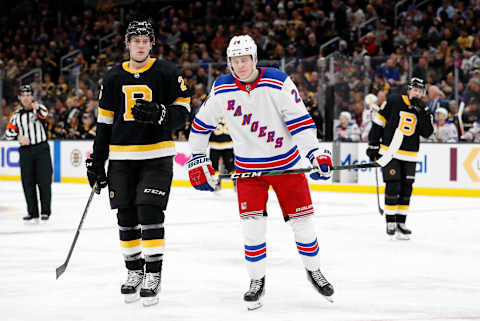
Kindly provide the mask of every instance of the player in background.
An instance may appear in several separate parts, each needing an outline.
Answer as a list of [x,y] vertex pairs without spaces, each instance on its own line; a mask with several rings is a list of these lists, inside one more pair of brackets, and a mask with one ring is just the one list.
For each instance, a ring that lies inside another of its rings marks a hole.
[[412,231],[405,226],[416,170],[416,163],[420,142],[420,136],[427,138],[433,133],[432,116],[428,108],[421,98],[425,95],[425,85],[423,80],[419,78],[412,78],[408,83],[407,95],[393,94],[388,98],[386,103],[375,116],[369,136],[369,145],[366,152],[371,161],[375,161],[388,151],[390,144],[394,145],[393,141],[397,128],[401,133],[401,144],[398,150],[394,151],[393,158],[386,166],[382,168],[383,179],[386,184],[385,191],[385,203],[386,233],[393,238],[408,240]]
[[335,141],[353,142],[360,141],[360,130],[358,126],[355,121],[352,121],[352,117],[349,111],[344,111],[340,113],[339,118],[340,124],[336,126],[335,131]]
[[[93,154],[86,161],[88,178],[90,185],[97,183],[98,191],[108,185],[111,209],[116,209],[121,249],[128,272],[127,281],[121,286],[121,292],[125,297],[125,302],[132,302],[141,297],[144,305],[157,304],[160,288],[164,246],[164,221],[173,175],[173,158],[175,150],[171,135],[172,131],[184,125],[190,111],[190,93],[173,63],[149,57],[155,38],[151,23],[132,21],[126,31],[125,40],[130,56],[130,60],[115,66],[104,75],[98,108],[97,131],[93,147]],[[109,158],[107,178],[104,165]]]
[[427,140],[433,142],[454,143],[458,142],[458,132],[455,124],[448,120],[448,111],[442,107],[438,107],[435,112],[434,132]]
[[461,140],[464,141],[478,143],[480,143],[480,120],[479,120],[475,122],[474,122],[471,128],[466,132],[464,136],[461,137]]
[[[223,164],[224,170],[228,173],[234,173],[234,159],[233,146],[231,138],[229,134],[228,129],[223,118],[221,118],[216,128],[210,137],[210,159],[212,163],[212,166],[216,174],[220,174],[220,159]],[[217,186],[216,185],[215,190],[221,190],[221,180],[219,179]]]
[[360,127],[361,137],[361,141],[368,142],[368,135],[370,131],[372,124],[372,120],[375,116],[376,112],[379,110],[381,105],[386,101],[386,96],[387,92],[385,89],[381,89],[375,94],[367,94],[364,99],[365,104],[364,109],[362,113],[362,121]]
[[[227,50],[227,63],[232,73],[217,78],[207,99],[193,121],[189,141],[194,156],[187,164],[191,184],[198,190],[213,191],[215,186],[214,171],[206,154],[210,133],[214,131],[219,120],[223,117],[228,127],[233,143],[235,157],[236,172],[263,171],[301,168],[301,155],[306,156],[318,171],[311,174],[312,179],[330,179],[332,162],[330,151],[319,148],[315,125],[308,113],[296,87],[290,78],[284,73],[274,68],[257,68],[257,47],[251,36],[245,35],[232,37]],[[312,216],[314,212],[307,180],[304,174],[291,174],[249,178],[238,178],[237,183],[238,208],[242,224],[245,249],[245,262],[250,279],[250,288],[243,296],[249,310],[262,306],[261,300],[265,290],[266,228],[268,190],[271,185],[277,196],[285,221],[289,223],[293,231],[297,248],[307,272],[308,279],[321,294],[329,300],[334,291],[332,286],[325,278],[320,270],[319,248]]]

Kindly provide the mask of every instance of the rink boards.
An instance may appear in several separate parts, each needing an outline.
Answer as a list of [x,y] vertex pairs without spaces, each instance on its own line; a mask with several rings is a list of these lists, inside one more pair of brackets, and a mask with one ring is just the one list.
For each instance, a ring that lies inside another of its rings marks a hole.
[[[480,197],[480,144],[437,144],[423,143],[418,156],[417,171],[414,193],[426,195],[465,196]],[[84,162],[92,150],[92,141],[52,141],[50,143],[54,173],[53,178],[55,182],[64,182],[87,183]],[[375,169],[366,169],[346,171],[341,171],[335,174],[331,181],[318,183],[310,180],[312,190],[369,193],[375,193]],[[18,148],[18,142],[0,141],[0,180],[20,180],[20,172]],[[340,165],[363,163],[368,162],[365,152],[368,143],[339,143],[335,146],[331,143],[321,143],[323,147],[334,149],[334,163]],[[185,164],[192,155],[187,142],[175,142],[177,153],[174,160],[174,186],[190,186]],[[380,190],[384,191],[379,170]],[[225,182],[224,186],[229,188],[233,185],[229,182]],[[304,166],[309,166],[307,161]]]

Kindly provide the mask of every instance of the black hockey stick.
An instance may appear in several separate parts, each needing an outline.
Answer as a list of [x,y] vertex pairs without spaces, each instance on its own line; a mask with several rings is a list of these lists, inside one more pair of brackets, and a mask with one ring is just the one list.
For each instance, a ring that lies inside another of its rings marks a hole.
[[376,187],[377,203],[380,216],[384,214],[384,211],[380,204],[379,191],[378,175],[377,168],[375,168]]
[[89,198],[78,226],[72,243],[70,247],[68,255],[64,263],[56,269],[56,279],[57,279],[64,273],[66,269],[75,246],[82,226],[87,213],[89,207],[97,188],[97,184],[96,181],[92,188]]
[[[245,172],[241,173],[227,174],[221,174],[216,177],[220,178],[230,179],[243,178],[256,177],[265,176],[280,175],[287,174],[308,173],[313,172],[319,170],[311,167],[310,168],[306,168],[287,170],[260,171]],[[359,164],[349,165],[345,165],[333,166],[330,170],[347,170],[367,168],[375,168],[381,166],[376,162],[372,162],[370,163]]]

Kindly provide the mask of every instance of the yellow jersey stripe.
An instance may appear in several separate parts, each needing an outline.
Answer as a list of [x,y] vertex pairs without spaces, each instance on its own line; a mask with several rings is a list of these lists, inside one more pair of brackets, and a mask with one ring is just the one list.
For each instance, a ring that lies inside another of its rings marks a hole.
[[154,63],[156,60],[156,58],[150,58],[149,62],[144,66],[141,68],[136,70],[131,68],[130,67],[129,61],[126,61],[122,63],[122,68],[126,71],[133,74],[137,73],[141,73],[146,71],[151,68]]
[[405,104],[409,106],[411,105],[410,101],[406,95],[402,95],[402,98]]
[[136,240],[126,241],[120,241],[120,244],[122,248],[130,248],[138,246],[141,244],[141,239],[134,239]]
[[379,113],[377,113],[376,116],[375,116],[377,120],[378,120],[385,125],[387,123],[386,118]]
[[408,210],[409,209],[409,205],[398,205],[398,209],[401,210]]
[[385,210],[393,211],[398,209],[398,205],[385,205]]
[[112,111],[107,110],[100,107],[98,107],[98,115],[101,116],[112,118],[114,117],[114,112]]
[[111,152],[137,152],[152,151],[162,149],[170,148],[174,148],[175,146],[173,141],[163,141],[165,142],[160,142],[155,144],[141,145],[110,145],[109,150]]
[[142,247],[145,248],[151,248],[156,247],[165,246],[165,240],[163,239],[155,239],[153,240],[142,240]]
[[175,100],[173,104],[178,103],[186,104],[190,105],[191,99],[190,97],[177,97],[177,99]]
[[[411,151],[399,150],[395,153],[398,154],[408,156],[417,156],[418,154],[418,152]],[[380,147],[381,149],[387,151],[389,147],[385,145],[381,144]]]

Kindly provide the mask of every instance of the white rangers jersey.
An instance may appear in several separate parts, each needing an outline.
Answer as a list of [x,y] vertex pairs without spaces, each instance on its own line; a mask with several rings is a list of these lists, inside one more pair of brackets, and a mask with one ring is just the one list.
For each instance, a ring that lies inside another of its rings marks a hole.
[[335,131],[335,140],[340,141],[360,141],[360,130],[358,126],[354,121],[350,121],[346,127],[343,127],[341,124],[336,126]]
[[316,136],[316,126],[308,113],[295,85],[286,74],[275,68],[259,68],[259,75],[256,81],[252,83],[244,83],[235,78],[230,74],[219,77],[215,82],[208,97],[194,119],[189,139],[193,154],[206,154],[210,133],[214,131],[220,118],[224,117],[232,139],[235,157],[235,168],[240,171],[247,171],[276,170],[294,168],[300,168],[301,153],[308,157],[319,145]]
[[458,132],[456,127],[455,124],[450,121],[446,121],[445,123],[441,124],[437,122],[434,123],[434,130],[433,134],[429,137],[428,141],[439,142],[446,142],[451,143],[458,142]]
[[476,121],[470,129],[465,134],[463,138],[469,142],[480,143],[480,121]]
[[362,122],[360,127],[361,137],[361,141],[366,142],[368,142],[368,135],[372,126],[372,119],[375,117],[376,111],[368,105],[365,105],[364,109],[362,113]]

